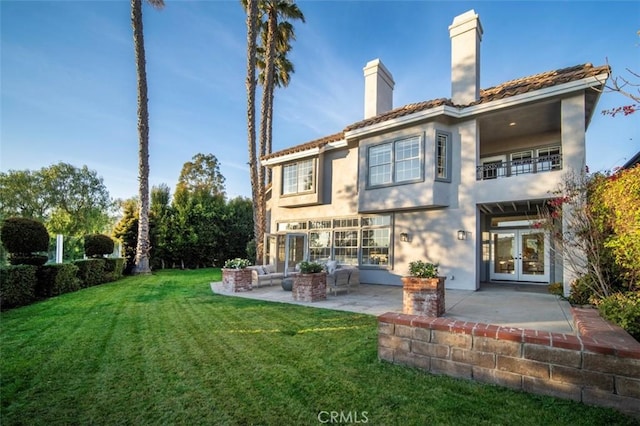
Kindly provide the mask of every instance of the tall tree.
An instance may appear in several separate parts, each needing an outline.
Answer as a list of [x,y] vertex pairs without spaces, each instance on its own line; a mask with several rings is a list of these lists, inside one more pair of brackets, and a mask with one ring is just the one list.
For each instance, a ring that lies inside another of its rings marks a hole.
[[189,161],[184,164],[181,171],[176,192],[185,189],[190,192],[195,193],[203,192],[212,195],[220,195],[224,197],[225,193],[224,183],[225,179],[220,171],[218,159],[212,154],[204,154],[198,153]]
[[[271,138],[272,116],[274,97],[274,89],[277,83],[276,72],[277,60],[279,56],[282,63],[291,48],[291,41],[296,39],[291,20],[299,20],[305,22],[304,15],[293,0],[263,0],[258,4],[266,19],[261,28],[262,34],[264,57],[264,74],[262,84],[263,88],[262,93],[260,129],[260,152],[261,156],[271,152],[272,143]],[[264,186],[265,180],[265,168],[261,167],[259,171],[259,180]],[[289,73],[286,77],[287,85]],[[280,75],[283,70],[279,69]]]
[[[257,52],[258,56],[257,65],[260,70],[258,77],[258,83],[263,86],[267,98],[266,109],[264,116],[266,120],[266,129],[265,142],[261,147],[263,150],[261,156],[272,152],[272,134],[274,91],[276,87],[287,87],[290,81],[290,77],[295,71],[293,63],[288,59],[287,55],[291,48],[290,42],[295,39],[295,35],[292,23],[284,21],[278,23],[276,35],[276,50],[273,63],[274,67],[273,83],[270,88],[266,86],[266,59],[267,33],[266,28],[261,33],[262,45],[258,47]],[[271,170],[263,168],[266,184],[271,183]]]
[[262,236],[265,231],[266,220],[265,209],[258,208],[264,204],[264,185],[258,180],[258,161],[256,149],[256,131],[255,127],[256,121],[255,115],[256,69],[256,56],[258,29],[259,20],[258,11],[258,0],[242,0],[242,2],[247,14],[246,24],[247,28],[247,72],[246,79],[247,101],[247,115],[248,149],[250,176],[252,191],[252,200],[254,207],[254,236],[258,249],[258,253],[257,257],[260,259],[263,247]]
[[[138,107],[139,165],[139,194],[140,204],[138,234],[134,273],[141,274],[150,273],[149,258],[150,245],[149,240],[149,121],[145,53],[143,31],[142,8],[142,0],[131,0],[131,14],[137,75]],[[152,6],[159,9],[164,6],[164,0],[147,0]]]

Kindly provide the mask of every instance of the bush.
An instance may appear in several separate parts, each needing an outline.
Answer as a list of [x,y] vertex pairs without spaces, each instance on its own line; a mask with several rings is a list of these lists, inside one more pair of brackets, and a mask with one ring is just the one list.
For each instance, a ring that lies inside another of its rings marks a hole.
[[84,237],[84,246],[85,256],[93,258],[99,258],[109,254],[113,253],[114,247],[114,242],[109,236],[101,234],[89,234]]
[[598,309],[602,317],[618,325],[624,329],[637,340],[640,341],[640,291],[624,293],[615,293],[605,298],[601,299],[598,305]]
[[106,282],[115,281],[121,278],[123,274],[126,258],[107,258],[104,259],[105,263],[104,269]]
[[38,269],[37,275],[38,279],[38,283],[36,289],[36,296],[41,297],[50,297],[79,290],[81,286],[80,280],[77,276],[78,272],[78,266],[68,263],[66,264],[59,264],[45,265]]
[[418,260],[419,261],[413,261],[409,263],[409,270],[410,276],[421,278],[438,278],[438,266],[439,265]]
[[234,259],[230,259],[225,262],[224,267],[226,269],[243,269],[251,265],[251,263],[248,259],[236,258]]
[[49,244],[49,235],[44,225],[40,222],[33,219],[17,217],[12,217],[4,220],[0,232],[0,236],[3,245],[9,253],[15,254],[28,255],[35,252],[47,251]]
[[317,273],[323,272],[324,268],[322,264],[315,262],[302,261],[299,265],[300,265],[300,272],[304,274],[308,274]]
[[591,277],[585,275],[575,280],[571,285],[570,294],[568,300],[571,304],[576,305],[587,305],[591,303],[591,299],[595,294],[594,287],[595,285]]
[[548,292],[551,294],[557,295],[562,297],[564,293],[563,284],[559,282],[555,282],[557,283],[553,283],[548,286]]
[[34,301],[35,297],[35,289],[37,281],[36,273],[37,267],[29,265],[6,266],[0,269],[0,308],[4,310],[9,308],[26,305]]
[[13,265],[24,265],[41,266],[45,264],[48,260],[48,255],[26,254],[9,254],[9,263]]
[[105,273],[105,259],[86,259],[73,262],[78,268],[78,278],[80,279],[82,288],[98,285],[106,282]]

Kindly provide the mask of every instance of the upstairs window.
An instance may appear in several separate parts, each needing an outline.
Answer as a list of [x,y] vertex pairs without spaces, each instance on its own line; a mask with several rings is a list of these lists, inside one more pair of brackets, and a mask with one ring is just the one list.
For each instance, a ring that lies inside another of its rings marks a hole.
[[282,194],[287,195],[300,193],[311,192],[313,188],[314,180],[314,161],[312,159],[289,164],[283,166],[283,183]]
[[435,180],[451,182],[451,138],[450,133],[439,131],[436,132],[435,151]]
[[422,169],[423,159],[421,137],[411,137],[370,147],[368,151],[368,180],[369,186],[376,186],[416,181],[422,179]]

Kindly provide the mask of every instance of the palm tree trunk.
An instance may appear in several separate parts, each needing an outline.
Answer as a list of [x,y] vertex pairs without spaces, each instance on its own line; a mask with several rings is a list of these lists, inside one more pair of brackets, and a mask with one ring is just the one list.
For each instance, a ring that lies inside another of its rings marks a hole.
[[149,151],[148,147],[149,131],[148,105],[146,71],[145,51],[144,46],[142,14],[142,0],[131,0],[131,13],[137,74],[138,104],[139,163],[139,192],[140,204],[138,233],[135,262],[133,274],[145,274],[151,272],[149,265],[149,252],[150,248],[149,239]]
[[259,166],[256,148],[255,109],[256,73],[256,55],[258,28],[258,0],[247,0],[247,74],[246,78],[247,100],[248,153],[249,159],[250,176],[252,191],[254,227],[254,236],[256,244],[256,262],[262,258],[264,227],[262,224],[266,217],[260,212],[264,211],[261,207],[264,203],[264,185],[260,183],[258,170]]

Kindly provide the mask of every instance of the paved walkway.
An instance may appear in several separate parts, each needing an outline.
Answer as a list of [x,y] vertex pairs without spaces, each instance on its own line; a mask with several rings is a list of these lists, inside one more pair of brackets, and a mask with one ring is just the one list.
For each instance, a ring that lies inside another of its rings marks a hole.
[[[446,317],[459,320],[530,329],[576,334],[569,303],[556,296],[546,293],[546,287],[519,284],[515,285],[483,284],[481,291],[446,290],[445,297]],[[362,313],[374,315],[380,315],[386,312],[402,312],[402,287],[398,286],[375,285],[361,284],[357,290],[348,294],[328,295],[326,300],[312,303],[293,301],[291,292],[284,291],[280,286],[266,286],[242,293],[231,293],[223,291],[221,282],[211,283],[212,291],[217,294],[268,301],[294,304],[320,308]]]

